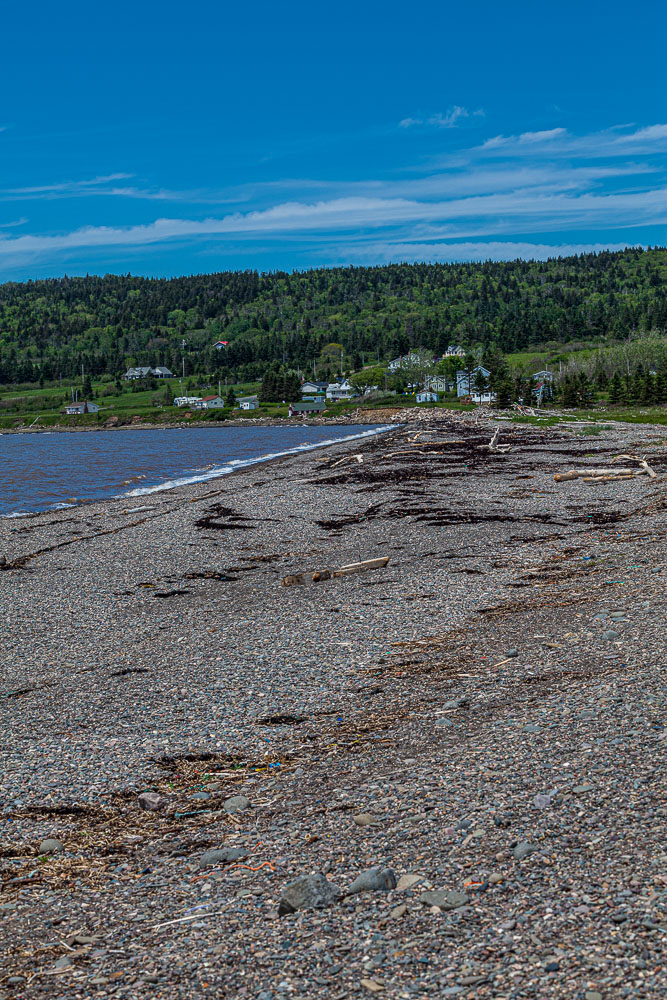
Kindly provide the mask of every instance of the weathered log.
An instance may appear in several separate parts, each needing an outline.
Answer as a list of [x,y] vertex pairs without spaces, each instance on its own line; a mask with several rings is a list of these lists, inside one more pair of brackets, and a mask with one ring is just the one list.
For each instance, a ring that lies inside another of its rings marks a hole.
[[634,479],[639,474],[636,472],[631,475],[610,475],[606,476],[584,477],[582,481],[589,483],[603,483],[615,481],[628,481]]
[[621,475],[626,476],[642,475],[646,473],[646,469],[624,468],[606,468],[571,470],[565,473],[557,473],[553,475],[556,482],[562,482],[581,478],[592,477],[615,476]]
[[281,581],[281,586],[286,587],[302,584],[320,582],[328,579],[341,577],[384,567],[388,564],[390,557],[386,556],[346,565],[334,570],[309,571],[284,577]]

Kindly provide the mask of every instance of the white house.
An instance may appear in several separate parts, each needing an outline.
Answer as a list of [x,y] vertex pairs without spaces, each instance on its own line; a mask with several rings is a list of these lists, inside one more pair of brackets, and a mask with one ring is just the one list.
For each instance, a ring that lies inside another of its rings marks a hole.
[[389,362],[388,367],[391,372],[396,371],[402,367],[417,366],[428,366],[431,362],[431,357],[415,352],[411,352],[404,356],[396,358]]
[[257,398],[250,397],[239,400],[239,406],[241,410],[254,410],[259,407],[259,403]]
[[333,401],[344,400],[349,400],[357,393],[351,383],[346,379],[341,379],[339,382],[329,383],[326,390],[326,398]]
[[301,387],[301,392],[302,398],[308,396],[314,396],[326,393],[328,382],[310,380],[304,382]]
[[163,366],[159,366],[154,368],[149,366],[130,367],[123,377],[126,380],[135,380],[151,376],[157,378],[174,378],[173,373],[167,368]]
[[536,381],[544,383],[549,381],[549,383],[553,382],[554,377],[553,373],[546,370],[536,372],[531,377]]
[[203,409],[217,409],[225,407],[225,402],[218,394],[203,397],[202,401],[204,405]]
[[465,357],[466,352],[465,352],[464,348],[458,345],[451,345],[447,347],[443,357]]
[[437,402],[439,398],[437,393],[427,390],[422,390],[416,394],[416,403]]
[[99,406],[93,402],[89,402],[84,400],[84,401],[73,403],[65,406],[65,413],[69,415],[74,415],[88,413],[95,413],[99,411]]
[[174,398],[174,405],[178,407],[194,407],[198,404],[200,404],[203,402],[201,397],[187,396],[182,396]]

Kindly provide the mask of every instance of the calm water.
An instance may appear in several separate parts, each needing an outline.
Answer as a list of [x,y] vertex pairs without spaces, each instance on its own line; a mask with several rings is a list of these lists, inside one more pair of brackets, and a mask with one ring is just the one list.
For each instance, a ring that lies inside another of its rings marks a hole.
[[0,516],[11,516],[120,495],[139,496],[173,486],[212,479],[267,458],[310,449],[327,444],[381,432],[379,426],[356,425],[345,427],[332,426],[322,427],[210,427],[198,429],[166,429],[79,433],[3,434],[0,438]]

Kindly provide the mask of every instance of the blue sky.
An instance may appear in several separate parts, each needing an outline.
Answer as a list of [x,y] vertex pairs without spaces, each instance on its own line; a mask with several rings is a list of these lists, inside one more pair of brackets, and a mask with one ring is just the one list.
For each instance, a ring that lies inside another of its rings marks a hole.
[[0,280],[105,272],[169,275],[247,267],[263,270],[413,260],[467,260],[549,256],[609,247],[667,244],[667,114],[664,57],[667,6],[660,0],[637,4],[567,0],[550,6],[515,0],[509,4],[425,2],[418,5],[343,0],[335,5],[215,2],[82,4],[56,5],[42,1],[3,11],[2,103],[0,107]]

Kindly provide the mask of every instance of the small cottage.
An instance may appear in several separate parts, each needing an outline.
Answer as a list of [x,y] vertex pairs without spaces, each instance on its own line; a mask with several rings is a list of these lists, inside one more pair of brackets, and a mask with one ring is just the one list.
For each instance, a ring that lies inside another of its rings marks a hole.
[[296,403],[290,403],[288,413],[290,417],[294,415],[305,415],[313,413],[320,413],[326,409],[326,402],[322,399],[315,399],[313,400],[306,400]]
[[433,402],[437,402],[439,398],[437,393],[429,390],[422,390],[416,394],[416,402],[419,403]]
[[219,409],[225,407],[225,401],[218,394],[206,396],[202,400],[204,409]]
[[93,402],[89,402],[84,400],[84,401],[74,403],[66,405],[65,409],[65,413],[69,415],[75,415],[87,413],[97,413],[99,410],[99,406]]

